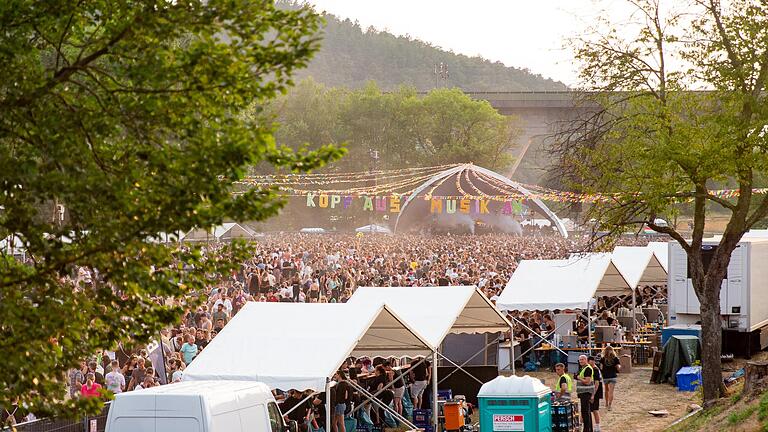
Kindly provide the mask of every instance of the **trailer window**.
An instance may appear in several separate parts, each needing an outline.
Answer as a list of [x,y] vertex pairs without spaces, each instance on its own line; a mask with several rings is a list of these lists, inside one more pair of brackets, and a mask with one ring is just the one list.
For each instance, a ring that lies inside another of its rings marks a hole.
[[271,432],[282,432],[283,419],[278,408],[276,404],[271,401],[268,405],[268,410],[271,428]]

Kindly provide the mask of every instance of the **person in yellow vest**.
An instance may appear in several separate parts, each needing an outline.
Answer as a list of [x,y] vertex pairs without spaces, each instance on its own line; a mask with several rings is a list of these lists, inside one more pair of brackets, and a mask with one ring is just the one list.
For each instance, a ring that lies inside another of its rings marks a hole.
[[555,368],[556,374],[558,375],[557,386],[557,391],[555,392],[556,400],[561,401],[571,401],[571,397],[573,390],[573,379],[570,375],[566,373],[566,366],[562,363],[556,363]]
[[580,402],[581,419],[584,432],[593,432],[591,409],[595,388],[593,380],[594,376],[594,369],[588,364],[588,359],[586,355],[581,355],[578,360],[580,368],[576,378],[576,392]]

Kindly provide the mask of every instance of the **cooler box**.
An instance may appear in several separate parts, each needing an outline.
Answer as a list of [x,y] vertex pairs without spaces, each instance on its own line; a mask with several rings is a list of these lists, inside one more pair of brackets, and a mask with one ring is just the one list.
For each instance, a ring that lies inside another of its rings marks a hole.
[[543,384],[540,380],[529,376],[519,377],[515,376],[505,377],[500,376],[484,384],[478,393],[480,426],[481,432],[507,432],[511,431],[540,432],[552,432],[551,397],[551,389]]
[[679,391],[684,391],[691,392],[695,391],[702,381],[701,372],[701,366],[688,366],[680,369],[676,374],[677,387]]
[[670,338],[675,335],[680,335],[695,336],[701,338],[701,325],[672,325],[662,329],[662,335],[661,346],[663,347]]

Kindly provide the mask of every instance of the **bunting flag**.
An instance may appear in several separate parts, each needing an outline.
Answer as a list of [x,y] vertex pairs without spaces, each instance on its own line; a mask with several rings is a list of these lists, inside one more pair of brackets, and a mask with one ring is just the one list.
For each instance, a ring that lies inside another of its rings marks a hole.
[[[352,206],[355,199],[361,200],[363,210],[397,212],[407,198],[414,194],[418,188],[432,178],[448,169],[467,167],[453,175],[440,178],[414,198],[432,201],[436,200],[444,202],[441,206],[435,204],[434,209],[463,213],[462,208],[469,212],[482,210],[479,204],[462,205],[463,199],[474,203],[493,202],[511,203],[537,199],[542,201],[565,203],[595,203],[621,201],[629,197],[642,197],[642,192],[626,193],[582,193],[556,190],[536,185],[517,183],[513,186],[487,174],[471,169],[471,164],[454,164],[437,166],[358,172],[301,174],[277,174],[248,176],[234,184],[243,188],[274,189],[284,196],[297,196],[306,197],[308,207],[348,209]],[[737,189],[721,189],[708,192],[717,198],[730,199],[738,197],[741,192]],[[453,180],[457,195],[441,195],[435,194],[449,179]],[[755,194],[768,194],[768,188],[758,188],[751,190]],[[690,197],[679,202],[693,201]]]

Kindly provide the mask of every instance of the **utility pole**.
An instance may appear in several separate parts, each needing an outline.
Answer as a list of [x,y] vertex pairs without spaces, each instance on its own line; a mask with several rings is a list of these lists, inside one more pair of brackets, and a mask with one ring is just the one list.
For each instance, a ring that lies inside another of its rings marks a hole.
[[435,88],[447,87],[447,83],[449,76],[448,70],[447,63],[441,62],[439,63],[435,63],[434,70],[433,74],[435,78]]
[[[369,154],[372,160],[371,167],[371,173],[373,174],[374,186],[374,191],[377,186],[377,176],[376,172],[378,168],[379,151],[374,149],[369,149]],[[373,224],[375,210],[375,201],[374,203],[374,208],[371,213],[369,220],[369,224]],[[375,193],[373,199],[376,199]]]

